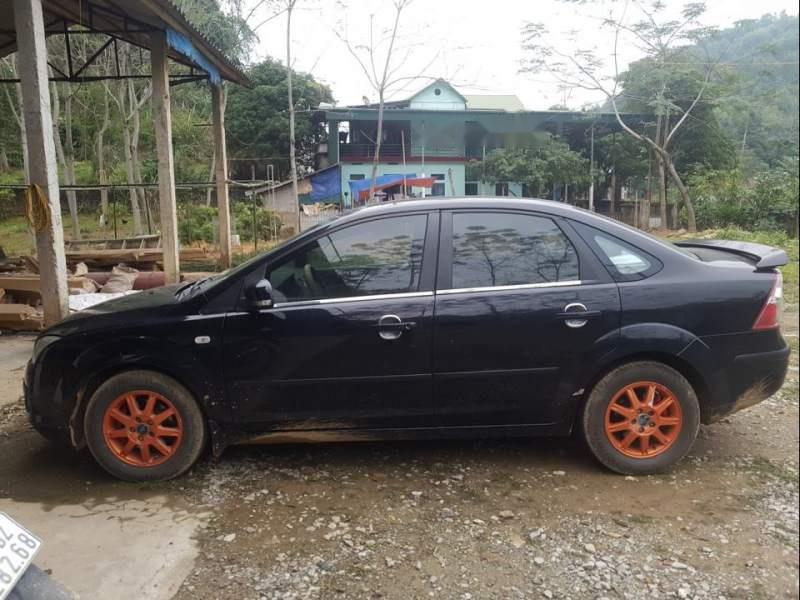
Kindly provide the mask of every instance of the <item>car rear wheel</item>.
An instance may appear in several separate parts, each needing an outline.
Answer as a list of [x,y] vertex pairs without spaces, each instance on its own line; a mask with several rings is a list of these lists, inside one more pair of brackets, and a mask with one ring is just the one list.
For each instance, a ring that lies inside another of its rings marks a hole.
[[647,474],[661,472],[673,466],[689,451],[698,433],[700,421],[700,411],[697,397],[690,383],[677,371],[663,363],[644,361],[620,366],[603,377],[591,392],[583,413],[583,432],[588,445],[598,460],[611,470],[625,474]]
[[96,390],[88,404],[84,421],[85,433],[88,447],[99,464],[114,476],[127,481],[155,481],[171,479],[180,475],[190,468],[200,455],[206,440],[205,420],[195,400],[187,390],[173,379],[152,371],[137,370],[125,372],[111,377]]

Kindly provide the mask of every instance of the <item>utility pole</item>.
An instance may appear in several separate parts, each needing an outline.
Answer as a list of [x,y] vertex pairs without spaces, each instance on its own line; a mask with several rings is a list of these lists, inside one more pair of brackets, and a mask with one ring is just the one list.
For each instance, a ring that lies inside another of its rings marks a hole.
[[594,213],[594,135],[595,131],[593,122],[591,126],[590,145],[590,176],[589,199],[589,210]]

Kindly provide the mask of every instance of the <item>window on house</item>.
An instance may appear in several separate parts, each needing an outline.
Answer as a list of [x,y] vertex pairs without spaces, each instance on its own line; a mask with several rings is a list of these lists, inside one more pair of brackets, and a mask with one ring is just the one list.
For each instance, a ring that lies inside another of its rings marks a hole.
[[364,174],[350,174],[349,179],[351,181],[357,181],[366,179]]
[[495,196],[509,196],[509,187],[507,182],[498,182],[495,186]]
[[431,194],[433,196],[445,196],[445,174],[432,174],[432,178],[436,181],[433,184]]
[[477,182],[465,182],[465,196],[477,196],[479,192],[479,187]]
[[509,285],[532,284],[579,280],[579,258],[572,243],[555,223],[549,218],[513,213],[480,213],[453,213],[453,237],[452,288],[490,287]]
[[425,214],[388,218],[356,224],[323,236],[303,246],[270,267],[266,275],[272,285],[275,302],[281,302],[411,292],[418,290],[423,249],[427,220]]

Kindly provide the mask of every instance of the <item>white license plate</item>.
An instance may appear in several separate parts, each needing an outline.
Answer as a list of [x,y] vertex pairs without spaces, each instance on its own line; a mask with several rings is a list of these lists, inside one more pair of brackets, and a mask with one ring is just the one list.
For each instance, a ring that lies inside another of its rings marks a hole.
[[0,600],[5,599],[10,593],[27,568],[32,562],[41,545],[41,540],[4,513],[0,511]]

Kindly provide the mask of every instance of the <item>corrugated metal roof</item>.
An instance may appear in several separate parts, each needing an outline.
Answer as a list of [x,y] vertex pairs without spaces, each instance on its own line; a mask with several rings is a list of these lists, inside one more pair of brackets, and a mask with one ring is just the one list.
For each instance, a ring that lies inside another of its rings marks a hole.
[[[97,30],[112,29],[118,30],[114,35],[137,46],[149,48],[150,42],[147,31],[125,30],[124,19],[130,19],[161,30],[171,27],[188,38],[197,48],[219,71],[224,79],[244,85],[249,85],[249,81],[240,68],[231,61],[204,35],[194,26],[171,0],[93,0],[89,1],[67,0],[41,0],[46,22],[51,23],[63,19],[70,23],[86,26],[93,24]],[[9,24],[12,29],[0,31],[0,57],[16,52],[16,34],[14,30],[13,3],[0,0],[0,23]],[[169,54],[171,59],[184,64],[192,64],[190,59],[170,48]]]

